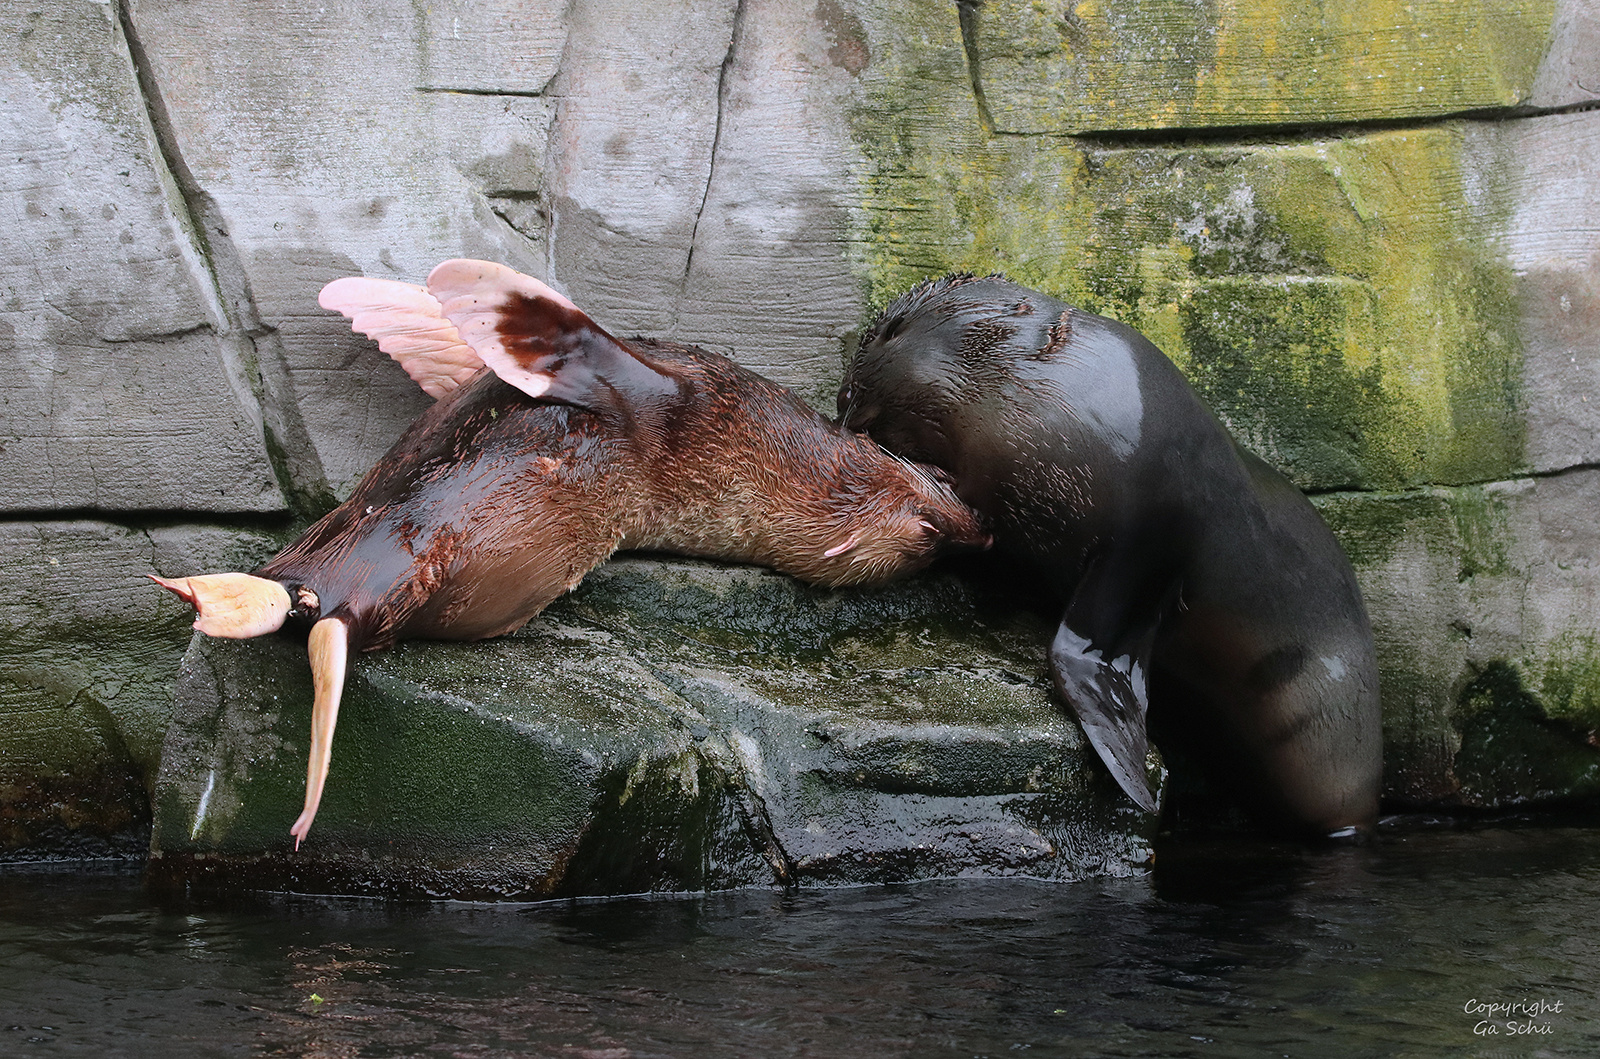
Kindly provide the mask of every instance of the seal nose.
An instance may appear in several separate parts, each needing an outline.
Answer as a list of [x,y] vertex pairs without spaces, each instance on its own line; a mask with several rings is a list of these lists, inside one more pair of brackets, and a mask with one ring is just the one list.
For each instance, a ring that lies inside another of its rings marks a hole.
[[951,517],[950,513],[931,509],[920,512],[919,527],[929,544],[945,542],[952,546],[986,551],[992,546],[993,536],[985,527],[977,514],[969,509],[962,509],[959,517]]
[[879,412],[878,405],[859,405],[856,389],[850,380],[846,380],[837,394],[836,403],[838,422],[847,429],[860,433],[865,433],[870,425],[877,419]]

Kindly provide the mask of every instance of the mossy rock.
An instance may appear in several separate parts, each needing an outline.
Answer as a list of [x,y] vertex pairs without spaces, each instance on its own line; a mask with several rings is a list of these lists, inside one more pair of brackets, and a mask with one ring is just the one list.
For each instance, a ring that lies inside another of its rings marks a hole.
[[1384,0],[1283,0],[1225,5],[1153,0],[1120,3],[1101,0],[984,0],[969,28],[974,72],[997,130],[1058,133],[1263,125],[1295,125],[1437,116],[1469,110],[1521,106],[1531,101],[1559,7],[1553,0],[1511,5],[1482,0],[1404,6]]
[[1600,799],[1600,708],[1600,658],[1592,631],[1600,590],[1600,571],[1588,557],[1596,554],[1592,498],[1600,482],[1596,472],[1391,495],[1335,494],[1315,499],[1355,565],[1375,631],[1384,714],[1385,796],[1395,807],[1495,809]]
[[477,644],[411,643],[355,663],[341,711],[328,789],[310,838],[296,854],[287,831],[302,800],[311,685],[300,641],[287,635],[240,643],[196,639],[185,661],[155,801],[154,870],[168,880],[437,897],[521,898],[760,885],[846,883],[967,875],[1066,878],[1129,873],[1145,860],[1152,820],[1128,804],[1049,691],[1043,668],[1049,623],[946,574],[877,589],[827,593],[757,569],[630,558],[612,561],[516,636]]
[[200,569],[249,569],[281,543],[275,534],[206,526],[122,526],[95,520],[0,522],[0,560],[11,575],[0,609],[0,860],[51,858],[142,857],[150,821],[148,792],[153,784],[171,711],[176,668],[191,637],[192,611],[150,583],[147,573],[181,575]]

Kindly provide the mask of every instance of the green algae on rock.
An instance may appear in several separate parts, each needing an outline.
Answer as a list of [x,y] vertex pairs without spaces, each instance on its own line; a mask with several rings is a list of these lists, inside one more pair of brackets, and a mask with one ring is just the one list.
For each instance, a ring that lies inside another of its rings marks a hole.
[[1410,4],[1387,0],[1232,2],[1205,4],[1160,0],[1114,3],[1097,0],[985,0],[971,29],[975,74],[997,129],[1008,132],[1079,133],[1094,131],[1310,124],[1439,116],[1477,109],[1513,107],[1529,103],[1550,42],[1559,4],[1552,0],[1510,4],[1471,0],[1447,4]]
[[1397,494],[1330,493],[1316,501],[1354,561],[1373,622],[1385,704],[1385,793],[1394,805],[1498,808],[1600,797],[1591,769],[1600,759],[1594,736],[1600,721],[1600,664],[1596,664],[1593,635],[1581,617],[1593,611],[1593,596],[1574,570],[1591,568],[1600,527],[1595,526],[1590,498],[1600,483],[1600,473],[1585,471],[1562,476]]
[[0,558],[12,575],[0,607],[0,859],[54,855],[140,856],[150,815],[147,793],[155,779],[178,663],[190,638],[190,614],[153,596],[146,572],[210,564],[252,564],[276,545],[271,534],[214,527],[130,527],[88,520],[0,523]]

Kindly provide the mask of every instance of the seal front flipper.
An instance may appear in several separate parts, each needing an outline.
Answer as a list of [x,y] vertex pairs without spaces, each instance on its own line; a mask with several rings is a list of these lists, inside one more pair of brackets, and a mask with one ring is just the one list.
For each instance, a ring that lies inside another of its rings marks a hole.
[[569,300],[541,282],[497,263],[457,258],[437,265],[428,277],[428,289],[469,346],[504,381],[531,396],[601,412],[624,412],[678,395],[678,379],[658,366],[645,360],[600,327]]
[[1144,770],[1149,744],[1147,732],[1147,678],[1149,662],[1158,624],[1154,618],[1107,651],[1096,647],[1092,641],[1072,628],[1073,614],[1070,607],[1050,647],[1050,665],[1057,690],[1073,709],[1088,738],[1124,792],[1143,810],[1154,813],[1159,808]]

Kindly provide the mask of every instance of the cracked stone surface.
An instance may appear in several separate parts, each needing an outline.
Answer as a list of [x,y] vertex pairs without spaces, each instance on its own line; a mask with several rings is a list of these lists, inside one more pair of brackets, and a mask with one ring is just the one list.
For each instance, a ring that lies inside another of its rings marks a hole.
[[420,896],[519,898],[790,883],[830,884],[940,877],[1021,875],[1063,879],[1138,871],[1153,821],[1125,800],[1051,696],[1042,666],[1048,623],[1001,607],[970,585],[945,575],[871,591],[824,593],[752,568],[630,558],[612,562],[516,636],[475,645],[409,644],[356,665],[341,710],[329,785],[310,838],[297,854],[286,831],[303,799],[310,680],[301,643],[289,636],[246,642],[196,640],[186,657],[155,795],[155,869],[166,879]]
[[114,11],[106,5],[74,3],[35,9],[12,3],[3,8],[10,44],[0,70],[7,120],[0,128],[0,195],[7,201],[9,222],[0,227],[0,346],[12,371],[0,405],[0,508],[7,511],[180,509],[198,512],[276,510],[284,501],[264,446],[259,410],[248,384],[219,353],[210,281],[179,215]]
[[0,607],[0,697],[13,723],[0,748],[13,846],[67,825],[50,783],[101,791],[138,827],[171,703],[161,703],[186,641],[178,611],[151,603],[137,575],[255,565],[282,535],[346,493],[426,402],[400,370],[314,301],[325,281],[352,272],[415,281],[448,256],[490,257],[554,283],[614,332],[700,341],[829,406],[843,355],[876,305],[929,273],[995,270],[1142,329],[1181,366],[1236,432],[1313,492],[1354,559],[1380,636],[1390,797],[1398,804],[1500,806],[1582,795],[1600,723],[1600,573],[1584,522],[1596,504],[1600,450],[1600,15],[1592,2],[1393,4],[1040,4],[935,0],[447,0],[437,3],[133,0],[0,1],[0,204],[0,351],[15,370],[0,399],[0,554],[32,584]]
[[277,547],[278,539],[256,531],[196,526],[132,528],[96,521],[0,522],[0,562],[7,572],[5,593],[0,598],[0,782],[0,859],[27,855],[30,847],[97,855],[117,852],[149,825],[148,792],[155,780],[177,676],[173,663],[191,639],[190,618],[158,597],[146,574],[180,575],[193,570],[249,566],[254,556]]

